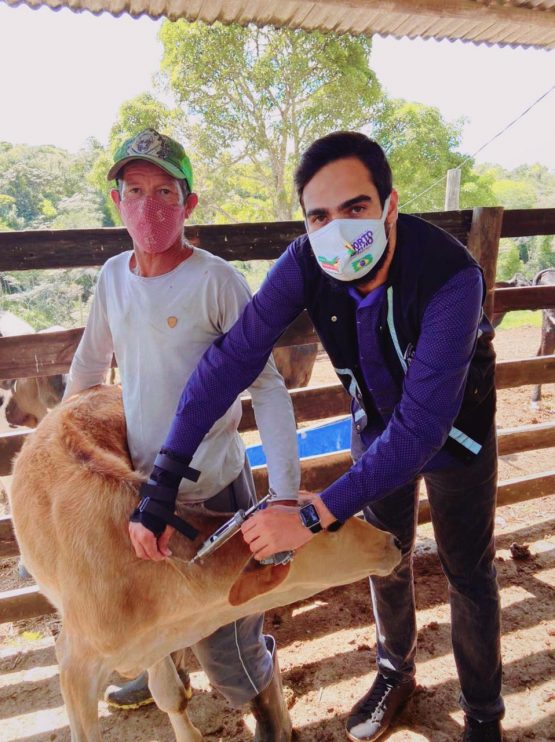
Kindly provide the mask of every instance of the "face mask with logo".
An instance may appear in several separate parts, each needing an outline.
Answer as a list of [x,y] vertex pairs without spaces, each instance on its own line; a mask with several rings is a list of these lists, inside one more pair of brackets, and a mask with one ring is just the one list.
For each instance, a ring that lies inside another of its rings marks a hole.
[[387,215],[390,201],[389,196],[385,203],[381,219],[335,219],[320,229],[308,235],[312,250],[322,270],[329,275],[340,281],[352,281],[365,276],[377,263],[385,251],[388,239],[385,230],[385,219]]
[[150,197],[146,196],[141,198],[125,199],[120,203],[120,213],[123,221],[135,245],[146,253],[155,254],[163,253],[171,247],[182,234],[185,217],[185,209],[184,205],[169,204]]

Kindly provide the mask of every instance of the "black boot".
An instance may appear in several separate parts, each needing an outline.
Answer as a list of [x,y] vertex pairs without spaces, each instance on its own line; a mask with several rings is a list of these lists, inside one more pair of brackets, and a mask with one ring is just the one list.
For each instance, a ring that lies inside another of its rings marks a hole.
[[[146,705],[153,704],[154,700],[148,686],[148,673],[144,672],[136,678],[121,686],[112,685],[107,688],[104,694],[104,699],[108,705],[114,708],[125,710],[136,709]],[[189,676],[187,672],[180,668],[178,672],[179,677],[185,689],[186,694],[189,699],[192,695]]]
[[465,726],[463,736],[461,742],[503,742],[504,739],[500,721],[496,720],[488,722],[480,722],[465,715]]
[[290,742],[292,738],[292,725],[284,698],[280,672],[275,644],[275,638],[266,634],[265,638],[268,649],[272,653],[274,671],[269,685],[250,702],[250,709],[256,720],[256,726],[254,742]]
[[387,730],[396,716],[414,692],[416,683],[412,677],[402,682],[388,678],[378,673],[369,691],[353,706],[346,723],[347,738],[353,742],[372,742],[382,736]]

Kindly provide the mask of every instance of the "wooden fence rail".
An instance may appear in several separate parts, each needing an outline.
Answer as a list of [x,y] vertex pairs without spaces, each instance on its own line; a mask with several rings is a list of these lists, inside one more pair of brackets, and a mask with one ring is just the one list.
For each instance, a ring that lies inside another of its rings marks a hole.
[[[290,390],[297,423],[314,421],[349,414],[349,398],[340,383]],[[515,361],[505,361],[497,363],[496,384],[498,389],[510,388],[526,385],[555,382],[555,355],[550,355]],[[11,461],[31,431],[11,431],[0,435],[0,476],[8,476],[11,471]],[[245,397],[242,401],[243,412],[239,430],[245,432],[256,428],[251,399]]]
[[[8,379],[65,373],[69,370],[72,359],[83,332],[83,327],[70,330],[46,333],[0,337],[0,379]],[[494,294],[494,313],[505,312],[515,309],[528,309],[555,308],[555,285],[497,289]],[[289,346],[317,342],[318,338],[306,310],[293,322],[276,343],[277,347]]]
[[[131,242],[125,228],[100,228],[73,230],[48,230],[0,233],[0,271],[61,268],[92,267],[101,265],[109,258],[131,248]],[[253,223],[187,226],[186,236],[193,244],[214,253],[227,260],[275,259],[281,254],[286,246],[305,231],[304,223],[300,221]],[[555,234],[555,209],[534,209],[530,210],[507,210],[503,212],[500,237],[547,235]],[[483,209],[424,213],[416,214],[449,232],[466,244],[477,216]]]

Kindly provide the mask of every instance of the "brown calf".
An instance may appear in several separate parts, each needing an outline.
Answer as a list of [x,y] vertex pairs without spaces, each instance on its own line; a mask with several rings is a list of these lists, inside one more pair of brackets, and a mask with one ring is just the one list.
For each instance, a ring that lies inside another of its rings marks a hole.
[[318,353],[318,343],[304,344],[306,345],[278,347],[274,348],[273,355],[276,365],[288,389],[306,387],[309,383],[312,372]]
[[6,421],[13,427],[20,426],[35,428],[46,415],[49,409],[57,405],[62,399],[65,388],[65,377],[61,374],[50,376],[22,378],[14,380],[12,387],[12,393],[5,410]]
[[284,605],[310,596],[326,588],[359,580],[369,574],[388,574],[401,558],[391,536],[353,517],[336,533],[320,533],[298,552],[290,564],[276,567],[260,567],[250,559],[250,551],[238,535],[199,565],[189,561],[205,538],[226,519],[198,507],[180,508],[180,514],[201,531],[194,543],[175,535],[170,543],[174,557],[159,564],[136,559],[127,532],[128,518],[137,501],[138,474],[131,469],[126,445],[125,424],[118,387],[97,387],[76,396],[50,412],[24,446],[16,461],[10,498],[14,526],[25,565],[33,575],[41,589],[61,614],[63,627],[56,644],[62,690],[70,721],[72,742],[99,742],[97,700],[113,669],[131,678],[148,667],[150,689],[159,707],[168,713],[178,742],[199,742],[201,735],[188,719],[186,693],[168,656],[172,651],[191,645],[223,625],[251,613]]

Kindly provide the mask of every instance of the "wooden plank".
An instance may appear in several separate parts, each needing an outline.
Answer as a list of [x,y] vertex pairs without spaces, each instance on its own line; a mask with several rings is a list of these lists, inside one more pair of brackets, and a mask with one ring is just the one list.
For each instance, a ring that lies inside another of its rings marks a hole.
[[413,215],[421,218],[434,224],[444,230],[448,232],[466,245],[467,243],[472,221],[472,210],[457,210],[453,211],[433,212],[415,212]]
[[[83,332],[83,327],[59,332],[41,333],[0,338],[0,378],[4,379],[64,373],[68,371],[74,354]],[[555,286],[536,286],[532,287],[504,288],[492,291],[489,300],[490,305],[493,294],[494,312],[498,313],[518,309],[535,309],[555,306]],[[276,343],[276,347],[305,344],[318,341],[318,337],[306,310],[295,320]]]
[[445,210],[450,210],[459,209],[460,196],[461,168],[454,168],[447,171],[447,175],[444,205]]
[[[504,211],[502,207],[478,207],[473,209],[472,222],[467,245],[470,252],[480,264],[483,270],[488,292],[494,289],[498,252]],[[493,297],[492,293],[488,293],[484,305],[484,311],[488,317],[493,316]]]
[[[324,385],[291,390],[289,391],[293,404],[295,416],[297,423],[319,420],[349,414],[350,406],[350,398],[340,383]],[[242,399],[242,408],[243,412],[239,428],[240,432],[244,432],[256,429],[256,425],[252,405],[252,401],[250,397]]]
[[9,591],[2,592],[0,595],[0,623],[4,623],[33,618],[44,615],[55,613],[55,609],[41,593],[36,585],[26,587]]
[[[125,228],[102,228],[98,229],[25,231],[0,233],[0,271],[100,266],[109,258],[131,248],[131,243]],[[186,232],[188,239],[196,245],[228,260],[276,259],[288,244],[305,231],[303,221],[282,222],[249,223],[225,225],[187,225]],[[555,234],[555,209],[505,210],[501,231],[501,237],[531,236]],[[446,230],[466,244],[471,230],[472,210],[441,212],[418,212],[417,215]]]
[[555,208],[545,208],[541,209],[517,209],[505,210],[502,224],[501,237],[513,237],[543,235],[551,235],[555,234]]
[[547,422],[548,423],[533,424],[510,428],[502,429],[498,431],[498,448],[500,456],[517,453],[530,450],[537,450],[555,446],[555,423]]
[[547,308],[555,308],[555,285],[553,286],[540,286],[501,288],[493,289],[493,294],[494,313],[502,313],[515,310],[537,310]]
[[509,388],[520,386],[555,382],[555,355],[549,355],[514,361],[502,361],[497,364],[496,379],[496,385],[498,389]]
[[66,373],[69,369],[74,354],[83,332],[84,327],[71,330],[5,337],[0,337],[0,378],[7,379],[28,377]]
[[[349,414],[349,398],[341,384],[335,384],[325,385],[293,390],[290,391],[297,423],[317,420]],[[13,457],[20,449],[27,437],[33,431],[25,430],[16,430],[0,434],[0,476],[7,476],[11,474]],[[242,433],[256,429],[251,397],[246,397],[242,399],[243,413],[239,428]]]
[[[100,266],[111,257],[132,248],[132,243],[125,228],[101,228],[93,229],[10,232],[0,234],[0,271]],[[253,223],[224,225],[187,226],[186,235],[190,242],[228,260],[274,259],[282,253],[286,246],[304,232],[304,222]]]
[[[497,507],[513,504],[543,497],[555,494],[555,471],[550,471],[539,474],[536,474],[503,481],[499,483],[497,494]],[[421,499],[419,503],[418,524],[427,523],[431,521],[431,515],[429,501],[426,499]]]
[[[340,384],[291,391],[297,422],[311,421],[346,414],[350,411],[348,398]],[[498,430],[499,455],[506,455],[531,450],[537,450],[555,446],[555,423],[542,423]],[[31,431],[22,433],[11,433],[0,436],[0,476],[8,476],[11,472],[11,460]],[[244,432],[256,429],[251,399],[243,399],[243,415],[239,429]],[[4,519],[0,518],[0,557],[9,555],[2,550],[4,534],[2,523]],[[2,445],[7,438],[10,448]],[[5,454],[8,449],[11,454]]]
[[[305,389],[293,390],[291,393],[297,422],[314,421],[328,417],[347,415],[349,411],[349,399],[340,383]],[[537,450],[555,446],[555,423],[548,422],[498,430],[499,455],[507,455],[532,450]],[[20,433],[15,431],[0,436],[0,476],[8,476],[11,472],[11,459],[20,448],[31,431]],[[242,399],[243,415],[239,429],[244,432],[256,429],[251,399]],[[4,532],[6,518],[0,518],[0,556],[9,556],[1,550],[6,533],[11,533],[11,528]]]
[[554,494],[555,492],[555,469],[538,474],[534,474],[510,479],[500,482],[498,487],[497,502],[498,507],[526,501]]
[[[334,454],[314,457],[301,461],[301,488],[315,492],[320,492],[345,473],[351,467],[351,458],[348,451]],[[498,487],[497,506],[502,506],[555,494],[555,470],[507,480],[500,482]],[[267,491],[267,471],[262,467],[253,471],[258,494],[263,496]],[[418,523],[425,523],[431,520],[428,501],[424,499],[420,501]]]

